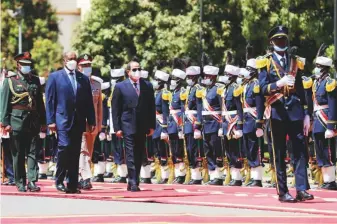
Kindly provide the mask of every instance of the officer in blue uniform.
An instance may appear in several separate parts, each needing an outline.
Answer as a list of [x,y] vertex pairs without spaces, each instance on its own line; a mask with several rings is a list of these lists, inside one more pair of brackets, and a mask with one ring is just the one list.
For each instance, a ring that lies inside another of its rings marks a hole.
[[[223,153],[222,149],[221,140],[218,135],[218,131],[222,122],[221,115],[222,101],[221,96],[217,94],[218,87],[216,83],[217,76],[219,72],[219,68],[214,66],[206,65],[203,69],[204,79],[200,82],[204,87],[197,90],[196,92],[197,102],[200,105],[197,107],[198,111],[198,116],[203,116],[197,120],[202,121],[203,135],[203,146],[208,165],[208,169],[210,177],[210,181],[205,184],[210,185],[223,185],[222,175],[223,159]],[[198,125],[195,129],[199,130]],[[195,139],[197,133],[195,130]]]
[[185,69],[187,75],[186,82],[188,86],[185,91],[181,95],[181,100],[184,101],[185,106],[184,123],[184,132],[187,151],[188,156],[189,166],[191,170],[191,180],[186,184],[193,185],[198,185],[202,183],[202,177],[200,169],[202,168],[202,158],[203,154],[202,145],[202,137],[200,131],[196,131],[196,135],[197,139],[196,140],[194,135],[195,131],[195,126],[201,124],[197,118],[197,102],[196,93],[197,89],[201,88],[198,81],[200,74],[200,66],[191,66]]
[[175,58],[174,61],[174,65],[175,69],[173,69],[169,87],[171,92],[168,95],[167,102],[169,106],[169,115],[167,121],[167,129],[169,137],[169,141],[172,154],[173,164],[174,162],[175,178],[173,183],[179,184],[183,184],[185,181],[187,167],[185,167],[184,160],[184,144],[183,123],[184,103],[181,99],[181,95],[185,90],[183,86],[183,83],[186,77],[185,69],[181,63],[180,59]]
[[337,190],[336,179],[336,169],[335,171],[336,157],[335,142],[337,118],[337,97],[336,80],[330,77],[329,70],[332,65],[332,59],[322,56],[316,57],[316,66],[314,70],[315,81],[313,82],[311,78],[304,78],[303,82],[304,88],[308,91],[312,91],[313,113],[313,131],[312,129],[315,145],[317,162],[319,167],[321,167],[324,182],[321,188],[329,190]]
[[225,77],[227,77],[227,83],[219,93],[223,101],[222,110],[223,123],[218,133],[219,136],[225,136],[224,142],[227,158],[229,158],[230,173],[232,180],[229,184],[229,186],[242,186],[242,176],[240,171],[243,165],[242,161],[243,157],[242,152],[242,148],[243,144],[241,139],[243,134],[242,131],[242,115],[243,117],[242,105],[240,99],[242,92],[242,86],[236,83],[237,77],[240,72],[240,68],[232,65],[227,64],[225,68]]
[[165,89],[165,85],[167,84],[170,75],[166,72],[162,71],[158,69],[155,73],[154,78],[152,82],[153,87],[155,91],[154,95],[155,99],[156,113],[156,127],[154,132],[152,136],[153,140],[153,145],[154,149],[158,154],[160,162],[160,168],[161,180],[157,180],[159,184],[165,184],[168,182],[169,174],[168,159],[169,155],[167,142],[168,138],[167,125],[167,118],[169,113],[169,109],[168,105],[167,100],[163,98],[163,92],[167,92]]
[[256,107],[264,103],[264,98],[262,94],[260,94],[260,88],[259,83],[257,78],[256,59],[252,59],[247,60],[246,68],[240,70],[240,74],[242,75],[246,83],[243,87],[243,91],[241,100],[243,105],[243,139],[246,151],[246,154],[251,174],[253,181],[248,184],[248,186],[257,187],[262,187],[262,180],[263,170],[261,158],[263,143],[260,143],[264,140],[259,138],[263,137],[263,132],[260,128],[257,133],[256,127],[257,111]]
[[[277,26],[270,31],[268,37],[274,49],[273,53],[267,57],[258,60],[257,65],[259,69],[259,79],[260,89],[263,95],[267,96],[266,105],[271,107],[271,118],[270,122],[271,128],[274,156],[274,160],[277,177],[277,190],[279,197],[279,201],[292,203],[305,200],[312,200],[314,197],[306,191],[310,188],[308,181],[307,170],[305,140],[304,135],[307,135],[310,127],[310,118],[305,99],[304,89],[302,83],[302,79],[297,73],[297,69],[304,69],[304,63],[302,59],[294,55],[291,55],[286,52],[288,44],[288,29],[283,26]],[[291,196],[288,190],[287,184],[286,167],[284,160],[286,145],[286,135],[288,134],[295,150],[294,152],[295,164],[294,163],[295,171],[296,188],[297,192],[296,199]],[[263,110],[257,113],[263,114]]]

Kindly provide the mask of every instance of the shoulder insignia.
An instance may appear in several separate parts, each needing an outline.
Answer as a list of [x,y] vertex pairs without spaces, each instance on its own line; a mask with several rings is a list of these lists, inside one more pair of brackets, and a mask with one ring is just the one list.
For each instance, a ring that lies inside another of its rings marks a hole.
[[304,80],[302,81],[304,89],[308,89],[312,87],[313,83],[313,82],[312,78],[303,76],[302,79]]
[[257,59],[256,61],[256,65],[257,69],[260,69],[266,67],[269,61],[269,59],[267,58],[260,58],[262,59]]
[[206,96],[206,89],[202,87],[203,88],[199,88],[196,92],[196,97],[198,98],[202,98]]
[[328,92],[332,92],[336,87],[336,80],[329,77],[327,78],[326,87],[326,91]]
[[241,95],[243,91],[243,89],[244,89],[242,85],[238,85],[240,86],[236,86],[233,92],[234,97],[237,97]]
[[170,91],[166,90],[164,90],[162,94],[162,99],[166,101],[168,101],[172,100],[172,93]]
[[186,100],[188,96],[188,91],[189,93],[188,89],[182,89],[180,93],[180,99],[181,101],[185,101]]
[[221,96],[223,96],[224,91],[225,87],[223,85],[222,87],[218,87],[217,90],[217,94]]
[[306,59],[301,57],[297,57],[296,60],[297,65],[298,69],[303,70],[304,70],[304,66],[305,66]]
[[255,82],[253,90],[254,93],[256,94],[260,93],[260,87],[258,82]]

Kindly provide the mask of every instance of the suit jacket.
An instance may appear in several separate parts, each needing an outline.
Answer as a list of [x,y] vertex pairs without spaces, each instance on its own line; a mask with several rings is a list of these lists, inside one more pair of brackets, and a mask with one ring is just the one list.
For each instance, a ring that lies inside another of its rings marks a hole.
[[86,128],[86,121],[90,125],[96,125],[95,118],[95,111],[94,107],[91,87],[89,78],[78,71],[76,71],[77,91],[75,95],[70,81],[66,71],[63,69],[49,75],[45,93],[46,97],[47,125],[48,125],[56,122],[57,130],[62,131],[69,131],[73,127],[75,115],[79,131],[84,132]]
[[150,83],[143,80],[139,80],[140,84],[140,95],[138,96],[134,87],[129,78],[124,81],[117,83],[114,89],[111,105],[112,110],[111,110],[113,122],[114,129],[115,131],[122,130],[124,135],[130,135],[138,133],[142,133],[146,134],[151,129],[155,129],[156,123],[154,93],[152,85]]

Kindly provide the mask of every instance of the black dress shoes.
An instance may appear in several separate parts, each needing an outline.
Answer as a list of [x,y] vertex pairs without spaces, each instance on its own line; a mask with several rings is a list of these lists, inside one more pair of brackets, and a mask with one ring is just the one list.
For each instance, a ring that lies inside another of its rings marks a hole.
[[223,180],[219,178],[216,178],[206,183],[205,185],[213,185],[222,186],[223,184]]
[[107,172],[102,176],[105,178],[112,178],[113,177],[113,173],[109,173]]
[[27,188],[30,192],[39,192],[41,190],[40,187],[36,186],[37,185],[33,182],[29,182]]
[[10,186],[15,186],[15,181],[13,180],[8,180],[2,183],[1,184],[1,185]]
[[298,201],[290,195],[288,191],[287,193],[283,194],[285,195],[279,196],[279,200],[280,202],[291,203],[295,203]]
[[81,193],[80,189],[76,188],[77,189],[67,189],[66,192],[68,194],[80,194]]
[[104,182],[104,179],[103,174],[98,174],[98,175],[92,178],[92,182]]
[[17,190],[20,192],[26,192],[27,191],[25,186],[21,185],[22,186],[17,186]]
[[247,185],[250,187],[262,187],[262,181],[260,180],[253,180],[251,184]]
[[177,176],[173,182],[173,184],[183,184],[185,181],[185,176],[178,176],[178,178]]
[[64,184],[62,183],[57,185],[56,184],[56,189],[61,192],[66,192],[67,190]]
[[148,184],[152,184],[151,179],[152,178],[141,178],[140,181],[140,183]]
[[131,185],[133,186],[129,185],[127,187],[127,191],[136,192],[141,191],[139,187],[136,185]]
[[42,179],[40,180],[44,179],[47,179],[47,174],[39,174],[38,179]]
[[85,180],[81,180],[78,185],[78,188],[81,189],[85,190],[89,190],[93,188],[91,183],[90,180],[91,179],[87,179]]
[[162,180],[157,183],[159,184],[167,184],[168,183],[168,179],[166,178],[167,179],[162,179]]
[[127,183],[126,177],[118,177],[120,176],[116,177],[116,178],[112,180],[112,183]]
[[337,185],[335,181],[327,183],[324,183],[321,187],[321,189],[330,190],[337,190]]
[[240,180],[235,180],[231,182],[230,182],[229,186],[242,186],[242,181]]
[[314,196],[305,191],[297,191],[296,200],[300,201],[313,200],[314,198]]
[[201,185],[202,184],[202,180],[192,180],[194,179],[190,180],[187,184],[188,185]]

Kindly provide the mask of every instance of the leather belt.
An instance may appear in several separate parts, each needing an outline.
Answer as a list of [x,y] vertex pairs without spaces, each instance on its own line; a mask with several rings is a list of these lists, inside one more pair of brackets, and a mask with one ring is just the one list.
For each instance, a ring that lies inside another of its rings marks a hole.
[[27,111],[35,111],[35,109],[27,106],[19,105],[14,105],[13,104],[12,109],[22,110]]

